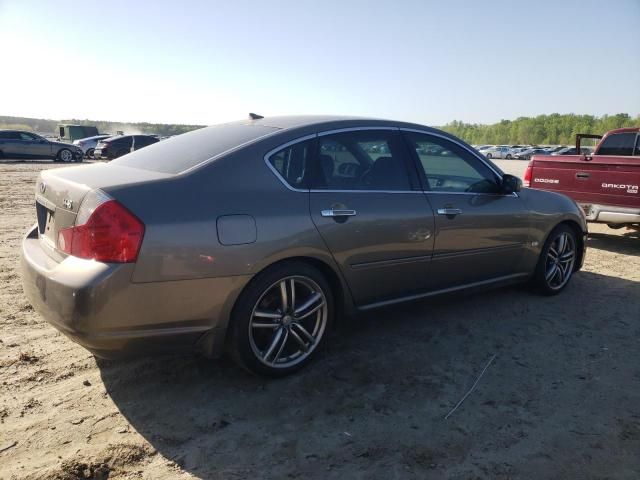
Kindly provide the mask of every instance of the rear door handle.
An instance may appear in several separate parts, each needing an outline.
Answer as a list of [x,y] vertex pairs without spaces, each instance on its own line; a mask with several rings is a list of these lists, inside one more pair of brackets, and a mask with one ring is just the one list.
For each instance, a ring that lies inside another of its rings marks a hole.
[[437,209],[437,215],[455,216],[461,214],[462,214],[462,210],[457,208],[441,208]]
[[321,217],[341,217],[354,216],[358,213],[354,210],[348,209],[329,209],[321,211]]

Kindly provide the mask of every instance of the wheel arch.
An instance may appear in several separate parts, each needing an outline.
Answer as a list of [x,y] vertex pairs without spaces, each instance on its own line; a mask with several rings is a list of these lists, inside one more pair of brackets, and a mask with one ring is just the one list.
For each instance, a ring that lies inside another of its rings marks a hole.
[[546,236],[545,241],[546,242],[553,231],[560,226],[565,225],[572,229],[576,237],[576,242],[577,258],[574,264],[574,272],[580,270],[584,259],[584,252],[585,248],[584,237],[584,233],[578,222],[572,219],[565,219],[560,222],[551,229]]

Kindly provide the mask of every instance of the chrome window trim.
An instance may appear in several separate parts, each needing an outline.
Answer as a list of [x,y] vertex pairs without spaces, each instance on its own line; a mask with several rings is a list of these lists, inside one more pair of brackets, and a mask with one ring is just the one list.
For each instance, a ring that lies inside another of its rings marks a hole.
[[[494,173],[495,173],[500,180],[502,180],[503,174],[495,170],[482,156],[477,154],[477,152],[461,143],[447,136],[436,133],[423,130],[408,128],[401,128],[398,130],[403,131],[417,133],[434,136],[449,141],[462,148],[468,152],[477,159]],[[506,196],[509,196],[504,194],[469,192],[448,192],[425,190],[424,193],[449,194],[476,195]],[[520,197],[516,192],[512,192],[511,196]]]
[[372,126],[370,127],[349,127],[338,129],[331,130],[320,132],[316,135],[319,137],[334,134],[344,133],[354,131],[380,130],[395,131],[401,130],[397,127],[389,126]]
[[286,180],[270,162],[270,157],[284,149],[296,144],[300,143],[316,138],[318,134],[313,134],[303,136],[285,143],[269,151],[264,155],[263,159],[267,166],[287,189],[294,192],[301,193],[307,193],[311,190],[307,189],[299,189],[291,186]]

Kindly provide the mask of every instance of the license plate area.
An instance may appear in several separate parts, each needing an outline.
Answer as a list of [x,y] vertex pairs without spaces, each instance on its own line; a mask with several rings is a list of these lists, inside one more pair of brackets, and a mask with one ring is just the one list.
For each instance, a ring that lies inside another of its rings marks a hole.
[[44,236],[50,239],[52,239],[54,235],[54,230],[55,220],[54,215],[55,211],[48,208],[40,202],[36,201],[36,210],[37,214],[38,230],[39,236]]

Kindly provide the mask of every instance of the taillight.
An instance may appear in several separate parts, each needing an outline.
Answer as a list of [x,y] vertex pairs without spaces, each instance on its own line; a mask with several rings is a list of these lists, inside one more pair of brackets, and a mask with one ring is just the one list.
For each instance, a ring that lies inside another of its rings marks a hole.
[[525,187],[530,187],[532,177],[533,165],[533,161],[530,161],[526,169],[523,182]]
[[144,234],[144,224],[121,204],[100,190],[93,190],[87,194],[80,207],[74,226],[60,231],[58,237],[58,247],[61,251],[80,258],[91,259],[107,263],[128,263],[136,261]]

